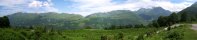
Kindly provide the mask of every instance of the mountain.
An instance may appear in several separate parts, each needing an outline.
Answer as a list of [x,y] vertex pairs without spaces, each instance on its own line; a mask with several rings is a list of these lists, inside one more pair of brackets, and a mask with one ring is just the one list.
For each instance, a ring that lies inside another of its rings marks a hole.
[[104,13],[97,13],[89,15],[86,17],[88,20],[85,24],[85,26],[88,26],[94,28],[102,28],[109,27],[113,25],[119,26],[122,25],[132,25],[141,24],[145,23],[140,16],[139,16],[135,13],[131,11],[127,10],[117,10],[113,11]]
[[26,27],[41,26],[43,26],[49,28],[55,28],[70,29],[75,29],[80,27],[79,23],[80,25],[80,19],[83,19],[83,16],[74,14],[60,13],[49,12],[47,13],[25,13],[19,12],[11,15],[8,15],[8,16],[11,26],[18,27],[16,26],[24,27],[22,26]]
[[197,10],[196,12],[197,8],[197,2],[196,2],[189,7],[186,7],[188,8],[181,10],[183,11],[178,12],[181,17],[181,21],[187,21],[185,22],[192,21],[197,21]]
[[9,21],[10,21],[10,25],[14,27],[20,26],[21,27],[28,27],[41,26],[49,28],[67,29],[78,29],[84,27],[89,27],[98,29],[102,29],[107,27],[116,26],[134,25],[141,24],[146,24],[148,19],[148,21],[150,21],[155,19],[162,15],[163,16],[168,16],[171,12],[160,7],[155,7],[151,9],[146,9],[144,8],[140,9],[137,11],[136,12],[128,10],[116,10],[108,12],[104,12],[96,13],[89,15],[85,17],[84,17],[80,15],[75,14],[61,13],[47,12],[49,13],[24,13],[20,12],[10,15],[8,15]]
[[167,16],[171,14],[171,12],[162,8],[163,7],[153,7],[152,9],[148,9],[142,8],[135,12],[138,14],[140,14],[138,15],[144,19],[144,20],[148,20],[149,21],[157,19],[159,16]]
[[195,2],[195,3],[191,5],[192,6],[185,8],[187,9],[184,9],[178,13],[187,13],[191,15],[196,14],[197,14],[197,10],[196,12],[197,8],[197,2]]

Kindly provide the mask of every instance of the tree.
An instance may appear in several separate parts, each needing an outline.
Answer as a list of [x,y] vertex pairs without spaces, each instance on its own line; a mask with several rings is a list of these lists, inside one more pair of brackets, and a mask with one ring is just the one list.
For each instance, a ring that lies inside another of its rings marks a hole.
[[180,22],[180,20],[179,16],[175,13],[173,13],[169,16],[168,17],[168,21],[170,25],[177,23],[179,20]]
[[101,40],[107,40],[107,36],[101,36]]
[[190,20],[192,18],[188,17],[189,15],[185,12],[181,14],[181,22],[186,22]]
[[169,31],[167,35],[166,35],[164,39],[169,40],[179,40],[183,39],[184,34],[177,31]]
[[135,39],[138,40],[144,40],[144,35],[140,35]]
[[10,26],[10,24],[9,20],[7,16],[3,16],[5,17],[0,17],[0,28],[6,28]]
[[139,28],[146,27],[142,24],[138,24],[133,26],[135,27],[133,28]]
[[93,29],[89,26],[88,26],[86,27],[84,28],[86,29]]
[[123,40],[124,35],[122,34],[124,33],[118,33],[117,38],[119,40]]
[[160,16],[157,21],[161,28],[163,26],[168,26],[168,21],[167,23],[168,17],[164,16]]
[[151,25],[154,27],[158,28],[159,27],[160,27],[157,21],[153,20]]

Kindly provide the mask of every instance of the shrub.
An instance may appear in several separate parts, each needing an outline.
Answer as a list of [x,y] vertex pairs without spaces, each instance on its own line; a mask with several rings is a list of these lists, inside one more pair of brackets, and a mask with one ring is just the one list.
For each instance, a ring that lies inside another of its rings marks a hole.
[[181,40],[183,38],[183,34],[181,32],[173,31],[169,31],[167,35],[167,37],[166,35],[164,39],[171,40]]
[[107,40],[107,36],[101,36],[101,40]]

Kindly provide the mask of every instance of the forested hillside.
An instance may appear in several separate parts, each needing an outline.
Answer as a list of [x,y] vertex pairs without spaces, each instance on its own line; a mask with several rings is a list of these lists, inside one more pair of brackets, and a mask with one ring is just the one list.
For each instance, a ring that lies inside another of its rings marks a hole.
[[197,12],[195,11],[197,8],[197,2],[191,5],[192,6],[185,8],[187,9],[184,9],[181,11],[177,13],[173,13],[168,16],[160,16],[156,21],[155,19],[152,23],[151,22],[149,26],[153,26],[157,27],[168,26],[178,23],[192,23],[197,21]]
[[141,24],[145,25],[149,23],[151,21],[158,18],[158,17],[162,15],[167,16],[168,16],[170,12],[160,7],[156,7],[152,9],[147,9],[143,11],[143,9],[138,10],[137,12],[126,10],[116,10],[108,12],[104,12],[96,13],[89,15],[85,17],[84,17],[80,15],[75,14],[61,13],[50,12],[44,13],[26,13],[20,12],[10,15],[8,15],[8,17],[10,20],[10,22],[11,26],[17,27],[16,26],[20,27],[31,28],[29,27],[40,26],[50,28],[68,29],[76,29],[87,28],[85,27],[100,29],[107,28],[111,26],[120,26],[133,25],[137,25]]
[[193,21],[197,21],[197,10],[196,12],[197,6],[197,2],[193,4],[189,7],[188,7],[185,9],[179,12],[179,14],[182,18],[181,22],[182,21],[191,22]]
[[88,20],[86,23],[86,26],[89,26],[95,28],[100,28],[109,27],[113,25],[116,26],[129,25],[144,24],[146,23],[141,17],[131,11],[127,10],[115,10],[117,11],[113,11],[104,13],[98,13],[92,14],[86,17]]
[[[84,18],[84,17],[80,15],[72,14],[63,13],[61,14],[52,12],[46,13],[38,13],[40,14],[32,13],[24,13],[20,12],[10,15],[8,15],[8,16],[10,20],[11,26],[22,26],[26,27],[41,26],[46,26],[48,28],[61,28],[70,29],[74,29],[82,27],[89,27],[87,26],[94,28],[98,28],[102,29],[106,27],[110,27],[112,25],[118,25],[116,26],[123,25],[130,25],[143,24],[146,22],[143,19],[136,14],[131,11],[127,10],[116,10],[118,11],[114,11],[103,13],[96,13],[88,16]],[[27,16],[29,17],[26,17]]]
[[81,21],[83,18],[83,16],[74,14],[60,13],[62,14],[58,13],[51,12],[47,13],[38,13],[40,14],[32,13],[25,13],[19,12],[11,15],[8,15],[8,18],[9,16],[11,26],[16,27],[27,27],[28,28],[29,27],[40,26],[48,28],[52,28],[65,29],[77,29],[81,27],[79,26],[83,26],[79,24],[82,24]]

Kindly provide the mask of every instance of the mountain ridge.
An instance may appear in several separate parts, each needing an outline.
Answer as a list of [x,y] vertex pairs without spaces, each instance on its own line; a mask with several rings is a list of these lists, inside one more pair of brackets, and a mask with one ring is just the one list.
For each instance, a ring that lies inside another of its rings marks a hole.
[[[61,13],[50,12],[46,13],[24,13],[20,12],[10,15],[8,15],[9,19],[11,19],[10,22],[11,20],[11,25],[14,26],[27,26],[29,27],[38,25],[54,27],[61,28],[72,29],[76,29],[78,27],[89,27],[87,26],[94,28],[102,29],[106,27],[114,26],[129,25],[148,24],[146,23],[149,23],[147,22],[152,20],[145,20],[144,16],[145,17],[152,17],[147,19],[151,19],[153,20],[157,18],[159,16],[157,15],[149,15],[152,14],[158,14],[160,15],[160,12],[165,12],[163,13],[167,12],[165,13],[169,12],[164,9],[160,7],[154,7],[156,8],[148,9],[139,9],[142,10],[142,13],[137,13],[136,11],[124,10],[116,10],[108,12],[101,12],[92,14],[85,17],[84,17],[80,15],[75,14]],[[161,15],[165,15],[166,14],[161,14]],[[62,25],[57,25],[57,24],[61,24]],[[159,11],[157,12],[154,11]],[[145,15],[142,15],[143,14]],[[29,17],[26,17],[27,16]]]
[[154,7],[150,9],[147,9],[143,8],[136,11],[137,15],[138,13],[140,17],[141,16],[144,20],[148,20],[151,21],[156,19],[160,16],[168,16],[172,13],[168,10],[166,10],[161,7]]

